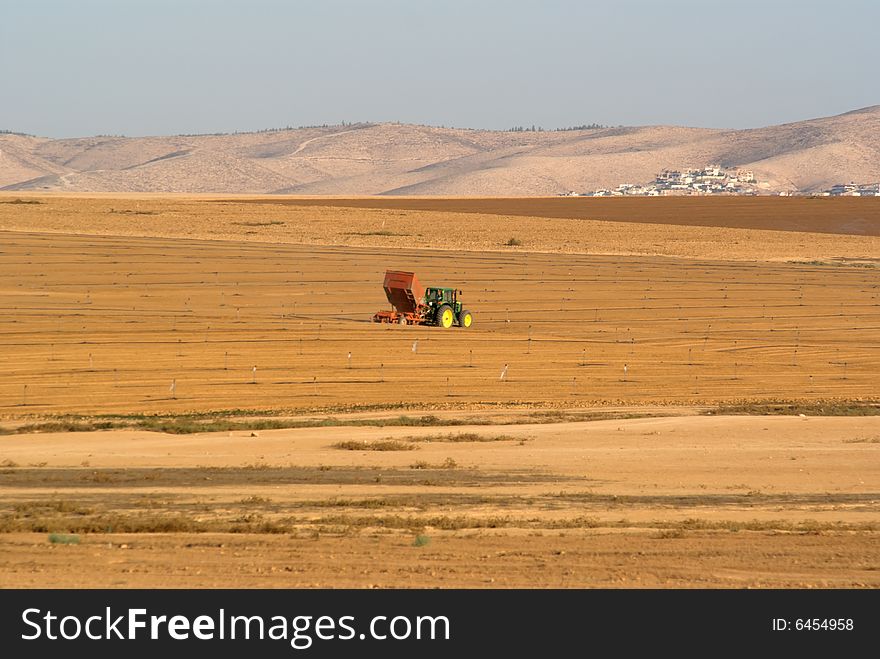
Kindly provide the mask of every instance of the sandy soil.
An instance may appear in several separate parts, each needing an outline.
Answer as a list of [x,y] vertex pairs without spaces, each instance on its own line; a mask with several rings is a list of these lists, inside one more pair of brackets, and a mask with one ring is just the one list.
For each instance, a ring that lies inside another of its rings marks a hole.
[[411,536],[346,536],[306,538],[259,534],[110,534],[88,537],[79,545],[48,545],[43,534],[2,534],[0,570],[4,586],[27,588],[165,588],[418,588],[422,587],[463,588],[878,588],[878,534],[806,534],[697,532],[682,537],[628,533],[497,535],[484,532],[436,537],[425,547],[415,547]]
[[[3,439],[4,456],[19,466],[4,470],[0,571],[7,586],[378,586],[383,587],[484,586],[714,586],[879,586],[880,418],[718,417],[690,416],[555,424],[424,428],[326,428],[172,436],[153,433],[111,432],[9,436]],[[341,440],[374,441],[389,437],[418,448],[398,451],[342,450],[333,446]],[[48,544],[45,531],[80,532],[81,545]],[[450,442],[435,438],[462,432],[477,433],[484,441]],[[71,572],[71,560],[83,568]]]

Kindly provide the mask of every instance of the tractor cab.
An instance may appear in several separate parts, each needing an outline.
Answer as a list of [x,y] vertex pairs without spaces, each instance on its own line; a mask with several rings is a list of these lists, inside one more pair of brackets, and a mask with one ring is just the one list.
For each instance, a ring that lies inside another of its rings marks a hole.
[[458,304],[457,299],[458,290],[451,288],[429,287],[426,290],[425,300],[427,304],[438,307],[444,303],[454,305]]

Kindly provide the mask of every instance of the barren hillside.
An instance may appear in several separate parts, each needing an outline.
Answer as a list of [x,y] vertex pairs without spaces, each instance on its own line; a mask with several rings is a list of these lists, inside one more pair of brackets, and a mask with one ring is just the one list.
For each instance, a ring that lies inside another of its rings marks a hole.
[[0,189],[129,192],[275,192],[311,194],[523,195],[548,195],[651,180],[659,169],[695,167],[711,163],[753,169],[766,190],[817,191],[841,182],[875,182],[880,180],[880,105],[842,115],[750,130],[719,130],[658,126],[555,132],[514,132],[453,129],[401,124],[365,124],[226,135],[52,139],[0,134]]

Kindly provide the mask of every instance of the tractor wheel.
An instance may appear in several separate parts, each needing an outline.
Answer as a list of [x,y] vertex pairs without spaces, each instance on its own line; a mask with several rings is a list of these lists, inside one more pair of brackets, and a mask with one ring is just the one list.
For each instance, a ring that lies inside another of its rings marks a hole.
[[463,309],[460,313],[458,318],[459,324],[462,328],[469,328],[472,324],[473,320],[473,316],[469,310]]
[[401,325],[407,325],[407,320],[405,316],[400,316],[398,323]]
[[452,308],[448,305],[443,304],[438,310],[436,317],[437,326],[438,325],[444,328],[450,328],[454,322],[454,313]]

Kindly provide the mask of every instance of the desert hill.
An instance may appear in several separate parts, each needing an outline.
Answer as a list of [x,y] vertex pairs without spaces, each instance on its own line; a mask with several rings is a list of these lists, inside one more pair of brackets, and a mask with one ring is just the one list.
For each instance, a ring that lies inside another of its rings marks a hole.
[[650,181],[659,169],[697,167],[712,163],[753,170],[767,191],[818,191],[842,182],[870,183],[880,180],[880,105],[840,115],[756,129],[725,130],[659,126],[629,127],[571,131],[521,132],[456,129],[390,123],[337,126],[222,135],[147,137],[97,137],[54,139],[0,133],[0,189],[84,192],[176,192],[433,195],[548,195]]

